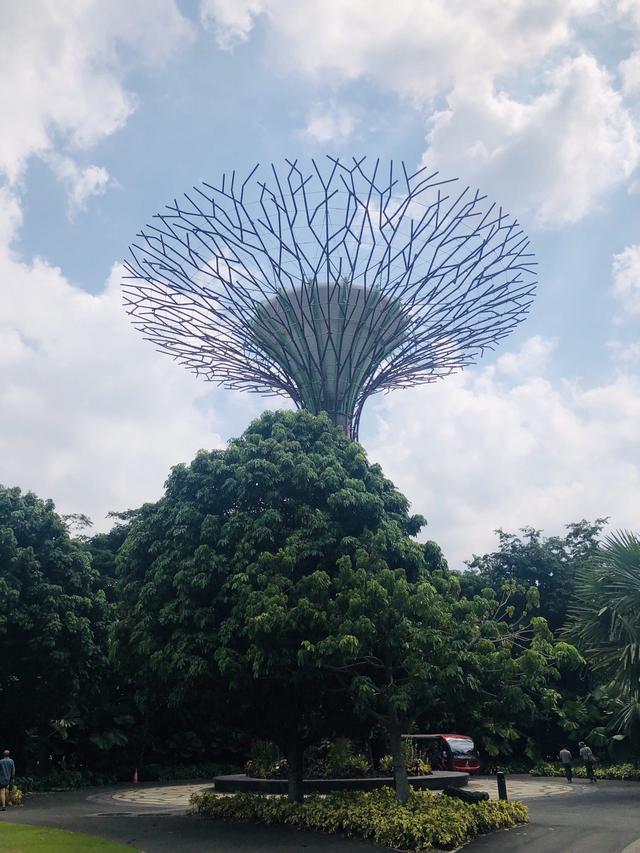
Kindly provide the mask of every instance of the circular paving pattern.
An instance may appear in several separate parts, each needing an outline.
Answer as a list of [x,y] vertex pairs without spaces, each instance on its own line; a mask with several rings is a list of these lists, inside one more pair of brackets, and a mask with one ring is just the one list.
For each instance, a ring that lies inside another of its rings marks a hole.
[[120,803],[133,804],[144,806],[161,806],[165,808],[171,808],[188,809],[191,794],[212,787],[212,782],[193,784],[185,784],[151,787],[138,787],[125,790],[112,795],[112,800]]
[[[150,787],[137,787],[124,790],[112,795],[112,800],[118,803],[152,807],[161,807],[165,809],[186,810],[189,805],[189,799],[194,792],[212,788],[212,782]],[[594,787],[580,781],[570,786],[564,779],[551,779],[516,777],[507,777],[507,787],[509,799],[525,801],[545,797],[562,796],[587,792]],[[492,777],[476,778],[469,780],[468,790],[487,791],[493,800],[498,798],[496,780]]]

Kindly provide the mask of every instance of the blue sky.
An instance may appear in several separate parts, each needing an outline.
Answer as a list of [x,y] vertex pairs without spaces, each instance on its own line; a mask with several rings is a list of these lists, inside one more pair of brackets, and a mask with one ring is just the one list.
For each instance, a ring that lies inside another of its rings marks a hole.
[[453,565],[493,545],[492,529],[535,525],[553,533],[576,518],[610,515],[614,526],[638,526],[632,507],[640,502],[640,168],[640,4],[635,0],[361,0],[204,0],[200,3],[165,0],[69,0],[65,4],[26,0],[0,10],[0,100],[6,120],[0,151],[0,481],[52,497],[62,512],[87,512],[104,529],[106,512],[157,498],[170,465],[190,459],[199,447],[221,446],[274,401],[207,387],[138,339],[120,307],[118,266],[137,230],[173,196],[228,169],[248,170],[257,161],[353,154],[426,163],[480,188],[519,217],[529,234],[539,262],[540,288],[529,320],[479,365],[441,384],[375,398],[364,409],[361,442],[431,523],[426,534],[441,542]]

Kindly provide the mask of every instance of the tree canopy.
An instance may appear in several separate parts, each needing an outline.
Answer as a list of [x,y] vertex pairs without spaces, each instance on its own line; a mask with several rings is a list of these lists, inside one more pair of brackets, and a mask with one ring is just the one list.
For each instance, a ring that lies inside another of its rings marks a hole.
[[221,679],[237,692],[232,714],[251,732],[262,735],[268,722],[272,736],[289,751],[291,774],[300,766],[297,755],[315,731],[317,721],[330,719],[326,694],[322,700],[316,689],[317,673],[298,656],[303,648],[332,630],[327,618],[327,597],[341,558],[366,547],[416,579],[425,568],[421,549],[411,538],[425,521],[409,514],[409,504],[377,466],[369,464],[360,446],[351,442],[322,415],[281,412],[264,414],[224,451],[200,452],[191,465],[173,468],[164,496],[157,504],[144,507],[133,522],[118,559],[121,612],[116,635],[121,654],[149,668],[166,683],[170,700],[180,702],[188,690],[215,701]]
[[475,555],[467,564],[469,569],[461,575],[462,592],[470,597],[485,587],[491,587],[499,594],[505,582],[513,581],[527,589],[534,586],[539,590],[540,604],[536,614],[545,617],[550,628],[555,631],[563,626],[567,617],[567,609],[575,587],[577,574],[596,551],[600,535],[608,519],[600,517],[593,522],[583,520],[566,525],[567,533],[563,536],[543,537],[542,531],[529,527],[523,528],[518,535],[498,530],[499,547],[495,552],[479,556]]
[[69,720],[77,718],[92,694],[105,660],[108,618],[106,601],[88,555],[81,545],[70,538],[64,523],[56,513],[52,502],[41,500],[31,493],[24,494],[17,488],[0,487],[0,640],[2,651],[0,658],[0,702],[4,735],[22,759],[26,751],[47,750],[47,740]]

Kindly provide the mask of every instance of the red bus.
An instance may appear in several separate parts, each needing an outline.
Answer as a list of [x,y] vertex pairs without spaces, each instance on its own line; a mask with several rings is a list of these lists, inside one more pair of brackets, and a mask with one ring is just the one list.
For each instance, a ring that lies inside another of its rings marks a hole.
[[452,733],[445,734],[413,734],[403,735],[404,738],[415,741],[419,754],[427,759],[434,770],[464,771],[470,773],[477,773],[480,769],[478,752],[473,741],[469,736]]

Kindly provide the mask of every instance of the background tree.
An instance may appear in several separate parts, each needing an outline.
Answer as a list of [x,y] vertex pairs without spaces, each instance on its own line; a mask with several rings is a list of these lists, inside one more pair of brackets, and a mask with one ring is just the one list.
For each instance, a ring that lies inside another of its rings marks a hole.
[[65,739],[69,730],[80,721],[84,704],[99,686],[106,654],[108,619],[106,600],[84,547],[70,538],[64,523],[56,513],[53,502],[40,500],[32,493],[23,494],[20,489],[0,487],[0,641],[2,649],[0,660],[0,706],[2,710],[3,736],[16,752],[24,769],[25,759],[34,760],[50,752],[57,737]]
[[[468,570],[462,573],[460,578],[462,594],[471,598],[485,587],[492,587],[499,596],[505,582],[513,581],[525,590],[535,586],[539,592],[540,604],[536,614],[544,617],[553,632],[564,626],[567,616],[567,608],[575,587],[577,575],[597,549],[600,534],[608,519],[599,518],[592,522],[584,520],[566,525],[567,534],[563,537],[556,536],[545,538],[540,530],[525,526],[517,536],[498,529],[499,547],[497,551],[483,556],[474,556],[467,564]],[[513,603],[521,609],[526,605],[521,595]]]
[[[507,583],[498,597],[490,587],[470,599],[461,596],[453,604],[451,622],[453,632],[448,644],[459,668],[460,679],[451,682],[440,706],[431,709],[429,721],[446,730],[460,730],[472,733],[486,759],[509,760],[515,755],[533,760],[539,758],[553,740],[553,733],[563,730],[568,723],[561,685],[581,666],[582,660],[573,646],[555,640],[544,618],[536,615],[539,595],[535,586],[526,591],[512,582]],[[512,602],[524,599],[524,606],[521,610]]]

